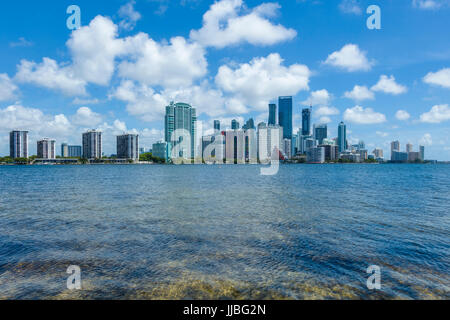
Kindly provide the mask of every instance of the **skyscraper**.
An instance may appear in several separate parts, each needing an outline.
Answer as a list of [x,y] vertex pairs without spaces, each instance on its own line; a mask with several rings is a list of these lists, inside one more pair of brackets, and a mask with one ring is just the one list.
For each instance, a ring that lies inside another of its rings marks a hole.
[[82,156],[82,146],[70,146],[69,144],[68,149],[68,157],[71,158],[81,158]]
[[420,154],[420,160],[424,161],[425,159],[425,147],[423,146],[419,146]]
[[327,126],[326,124],[322,124],[320,125],[315,125],[314,128],[314,139],[317,140],[318,140],[318,144],[321,145],[323,144],[323,140],[327,138]]
[[269,114],[268,125],[276,125],[276,112],[277,108],[276,104],[269,104]]
[[284,97],[279,97],[279,124],[283,129],[283,139],[292,139],[293,131],[293,101],[292,96],[286,96]]
[[231,124],[231,128],[232,130],[236,130],[240,129],[240,125],[238,121],[236,120],[232,120]]
[[92,130],[85,133],[83,133],[82,138],[83,158],[88,159],[101,159],[102,157],[102,134],[100,131]]
[[253,118],[250,118],[243,127],[244,130],[255,129],[256,129],[255,126]]
[[136,161],[139,159],[139,136],[134,134],[126,134],[118,136],[117,137],[117,158],[120,159],[127,159],[131,160]]
[[413,145],[411,143],[407,143],[406,146],[406,151],[407,153],[412,152],[413,152]]
[[341,122],[338,127],[338,146],[339,152],[342,152],[346,151],[348,146],[347,145],[346,124],[345,126],[344,122]]
[[51,139],[46,138],[37,142],[37,157],[40,159],[56,159],[56,141]]
[[398,141],[395,141],[391,142],[391,159],[393,162],[395,158],[396,160],[396,156],[393,154],[396,152],[400,152],[400,142]]
[[[196,109],[185,103],[175,103],[171,102],[169,106],[166,107],[165,126],[165,141],[171,143],[172,150],[173,149],[179,150],[177,148],[184,139],[184,134],[190,135],[190,140],[191,148],[190,153],[190,158],[195,158],[195,151],[197,128],[197,124]],[[188,158],[189,156],[184,150],[180,150],[179,155],[176,155],[182,158]],[[171,137],[175,131],[176,136]]]
[[302,135],[307,136],[311,135],[311,121],[312,107],[310,108],[306,108],[302,110]]
[[61,146],[61,157],[66,158],[70,157],[69,156],[69,150],[68,146],[69,147],[67,143],[62,143]]
[[220,132],[221,128],[221,125],[219,120],[214,120],[214,131],[219,132]]
[[13,131],[11,132],[10,133],[10,157],[14,159],[17,158],[28,158],[28,131]]

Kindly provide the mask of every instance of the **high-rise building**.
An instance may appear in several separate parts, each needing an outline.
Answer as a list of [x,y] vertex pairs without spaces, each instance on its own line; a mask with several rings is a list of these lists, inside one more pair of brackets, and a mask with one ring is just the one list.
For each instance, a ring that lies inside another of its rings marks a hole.
[[307,152],[307,162],[310,163],[320,164],[325,162],[325,148],[323,147],[312,147],[314,148],[310,148]]
[[10,157],[14,159],[17,158],[28,158],[28,131],[13,131],[11,132],[10,133]]
[[408,153],[406,152],[402,152],[393,150],[391,154],[391,161],[398,162],[407,162],[408,160]]
[[220,120],[214,120],[214,131],[216,132],[220,132],[221,128],[221,125]]
[[162,141],[154,144],[153,143],[152,150],[152,155],[157,158],[164,159],[167,163],[171,158],[172,149],[171,147],[171,143],[165,142],[166,141]]
[[279,124],[283,129],[283,139],[292,139],[293,131],[293,100],[292,96],[287,96],[283,97],[279,97],[279,102],[278,106],[279,110]]
[[391,160],[393,161],[397,161],[393,159],[396,157],[394,156],[394,152],[400,152],[400,142],[398,141],[394,141],[392,142],[391,143]]
[[411,143],[407,143],[406,146],[406,151],[407,153],[412,152],[413,152],[413,145]]
[[277,108],[276,104],[269,104],[269,114],[268,125],[276,125],[276,112]]
[[318,146],[324,148],[325,154],[325,161],[335,161],[339,159],[339,155],[338,146],[337,146],[333,144],[323,144],[325,145],[320,145]]
[[[195,148],[197,140],[197,122],[196,109],[185,103],[175,103],[171,102],[169,106],[166,107],[165,126],[165,141],[171,143],[172,149],[176,149],[178,152],[177,157],[184,158],[195,158],[197,148]],[[191,146],[190,151],[180,147],[182,142],[186,140],[187,137],[190,141]]]
[[420,156],[421,161],[424,161],[425,159],[425,148],[424,146],[420,146],[419,148]]
[[64,158],[68,158],[69,156],[69,151],[68,144],[66,143],[62,143],[61,146],[61,157]]
[[127,159],[135,161],[139,160],[139,136],[135,134],[126,134],[117,136],[117,159]]
[[231,128],[232,130],[236,130],[240,129],[240,125],[238,121],[236,120],[232,120],[231,124]]
[[88,159],[101,159],[102,157],[102,132],[94,130],[90,130],[92,131],[88,131],[82,135],[83,153],[83,158]]
[[328,133],[326,124],[323,124],[319,125],[314,125],[314,139],[317,140],[319,145],[323,144],[323,140],[327,138],[328,137],[327,134]]
[[250,118],[243,127],[244,130],[252,129],[256,129],[255,126],[253,118]]
[[243,130],[232,130],[226,131],[225,136],[226,141],[225,144],[225,150],[226,162],[229,164],[238,163],[236,164],[253,163],[257,163],[257,142],[255,129],[249,129],[245,131]]
[[82,156],[82,146],[73,146],[69,145],[68,148],[68,157],[71,158],[81,158]]
[[373,153],[374,157],[377,159],[382,159],[384,158],[383,149],[375,148],[377,149],[374,149],[372,153]]
[[287,159],[291,159],[292,157],[292,140],[290,139],[283,139],[283,147],[284,155]]
[[273,125],[268,126],[264,123],[260,123],[258,126],[257,140],[258,148],[258,158],[261,163],[266,163],[270,162],[273,158],[279,161],[279,155],[283,148],[283,134],[282,127],[278,125],[271,126]]
[[302,110],[302,135],[307,136],[311,135],[311,121],[312,107],[308,108],[306,108]]
[[37,157],[40,159],[56,159],[56,141],[52,139],[45,138],[37,142]]
[[338,138],[337,145],[338,143],[339,152],[344,152],[346,151],[348,147],[347,142],[347,135],[346,124],[345,126],[344,122],[341,122],[338,127]]

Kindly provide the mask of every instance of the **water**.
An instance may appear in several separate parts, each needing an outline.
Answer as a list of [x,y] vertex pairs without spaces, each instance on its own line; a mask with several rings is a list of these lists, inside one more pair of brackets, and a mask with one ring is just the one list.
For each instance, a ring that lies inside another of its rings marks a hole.
[[[284,165],[277,176],[259,176],[259,166],[101,166],[0,166],[0,299],[376,299],[429,299],[450,298],[450,165]],[[78,264],[82,270],[82,291],[70,291],[66,289],[67,267]],[[368,265],[380,265],[382,289],[376,292],[366,288]]]

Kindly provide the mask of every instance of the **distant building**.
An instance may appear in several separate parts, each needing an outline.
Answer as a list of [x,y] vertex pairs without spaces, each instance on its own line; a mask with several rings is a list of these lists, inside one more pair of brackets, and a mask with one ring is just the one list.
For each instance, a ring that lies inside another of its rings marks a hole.
[[240,124],[237,120],[233,119],[235,120],[232,120],[231,125],[231,129],[234,130],[239,130],[240,128]]
[[255,126],[253,118],[250,118],[243,127],[244,130],[252,129],[256,129]]
[[420,146],[419,149],[420,149],[419,153],[420,151],[420,158],[423,162],[425,159],[425,148],[424,146]]
[[[166,107],[165,126],[165,141],[171,144],[172,149],[177,149],[178,152],[177,157],[184,158],[188,158],[192,159],[196,156],[197,150],[196,146],[197,140],[197,122],[196,109],[185,103],[175,103],[171,102],[169,106]],[[183,141],[186,142],[186,137],[183,135],[189,135],[188,139],[190,140],[190,150],[185,150],[185,148],[181,148]]]
[[283,129],[283,139],[292,139],[293,131],[293,100],[292,96],[285,96],[283,97],[279,97],[278,112],[279,110],[279,124]]
[[276,125],[276,117],[277,105],[275,104],[269,104],[269,114],[268,125]]
[[360,163],[361,161],[361,156],[359,153],[343,152],[344,153],[340,153],[340,159],[347,161],[353,162],[356,163]]
[[269,162],[273,159],[279,160],[279,154],[283,147],[283,130],[281,126],[277,125],[272,126],[268,126],[264,123],[260,123],[258,126],[257,139],[257,143],[258,147],[257,150],[258,158],[259,162],[264,164]]
[[69,156],[69,151],[68,144],[66,143],[62,143],[61,146],[61,157],[64,158],[68,158]]
[[126,159],[135,161],[139,160],[139,136],[135,134],[126,134],[117,136],[117,159]]
[[102,134],[100,131],[92,130],[87,132],[82,135],[83,149],[83,158],[88,159],[101,159],[102,157]]
[[42,159],[56,159],[56,141],[52,139],[45,138],[37,142],[37,158]]
[[73,146],[69,145],[68,148],[68,157],[71,158],[81,158],[82,156],[82,146]]
[[283,139],[283,148],[284,154],[287,159],[291,159],[292,157],[292,140],[290,139]]
[[226,163],[231,164],[235,163],[239,164],[252,163],[257,163],[257,144],[256,131],[253,129],[249,129],[245,131],[243,130],[230,130],[225,132],[225,153]]
[[306,108],[302,110],[302,134],[303,136],[307,136],[311,135],[311,123],[312,107],[310,108]]
[[392,161],[396,161],[398,160],[394,160],[394,152],[400,152],[400,142],[398,141],[394,141],[392,142],[391,143],[391,159]]
[[421,157],[420,152],[407,152],[408,156],[408,161],[411,162],[421,161]]
[[408,154],[407,152],[403,152],[397,151],[394,150],[393,152],[392,150],[391,161],[398,162],[407,162],[408,160]]
[[167,162],[171,159],[172,148],[170,143],[163,141],[162,142],[158,142],[152,145],[152,154],[153,156],[158,158],[163,159]]
[[336,161],[339,159],[339,155],[338,146],[334,145],[326,144],[322,145],[320,145],[318,146],[324,148],[325,156],[325,161]]
[[373,154],[376,159],[380,159],[384,158],[383,149],[375,148],[377,149],[374,149],[372,153],[373,153]]
[[323,140],[327,138],[328,137],[327,135],[328,133],[327,126],[326,124],[323,124],[319,125],[315,125],[314,128],[314,139],[317,140],[319,145],[323,144]]
[[406,151],[407,153],[412,152],[413,152],[413,145],[411,143],[407,143],[409,144],[406,144]]
[[11,132],[10,133],[10,157],[14,159],[17,158],[28,158],[28,131],[13,131]]
[[323,147],[312,147],[314,148],[310,148],[307,152],[307,162],[310,163],[320,164],[325,162],[325,148]]
[[220,120],[214,120],[214,131],[216,132],[220,132],[221,128],[221,125]]
[[360,154],[360,160],[363,161],[368,160],[368,150],[364,149],[360,149],[356,152]]
[[337,145],[338,143],[339,152],[341,153],[346,151],[348,147],[347,142],[347,135],[346,124],[345,126],[344,122],[341,122],[338,127],[338,138]]

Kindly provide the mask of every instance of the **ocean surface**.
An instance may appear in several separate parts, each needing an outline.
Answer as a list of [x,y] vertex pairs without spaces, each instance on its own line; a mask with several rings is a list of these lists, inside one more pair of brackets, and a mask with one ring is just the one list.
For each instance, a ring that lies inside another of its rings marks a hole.
[[[276,176],[260,176],[260,166],[242,165],[217,166],[93,165],[86,166],[0,166],[0,299],[380,299],[450,299],[450,165],[283,165]],[[82,272],[82,290],[67,290],[67,267],[78,264]],[[381,267],[381,290],[368,290],[366,283],[369,275],[365,272],[371,264]]]

